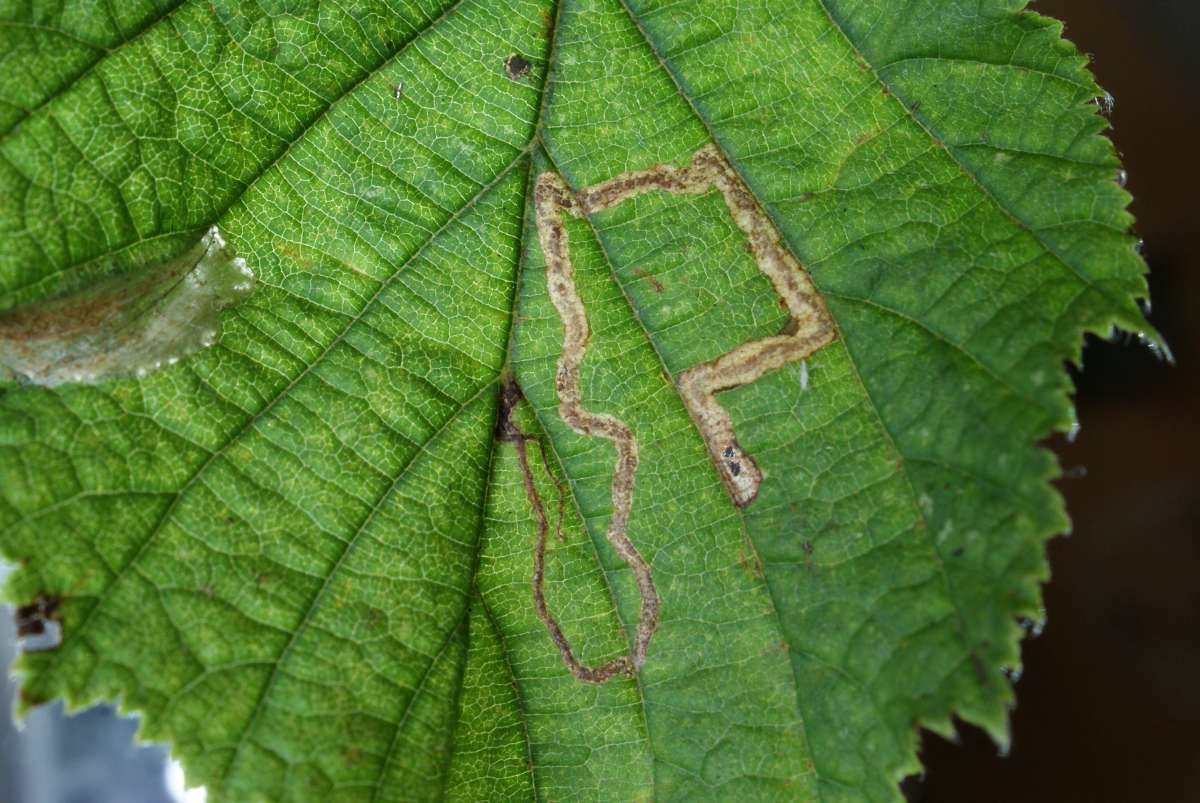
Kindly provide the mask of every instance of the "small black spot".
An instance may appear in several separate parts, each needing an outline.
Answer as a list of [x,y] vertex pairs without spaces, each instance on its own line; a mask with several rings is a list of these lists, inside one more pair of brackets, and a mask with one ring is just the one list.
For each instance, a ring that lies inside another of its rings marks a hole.
[[34,601],[27,605],[18,607],[15,612],[15,622],[18,637],[42,635],[46,632],[46,622],[53,618],[61,602],[61,598],[56,596],[39,595]]
[[741,472],[741,468],[740,463],[736,462],[730,462],[729,465],[733,476],[739,476]]
[[802,548],[806,554],[811,555],[813,554],[815,548],[811,541],[803,541]]
[[508,78],[512,80],[519,80],[525,76],[530,72],[531,64],[525,58],[518,54],[513,54],[506,59],[505,64],[505,71]]
[[952,556],[956,558],[961,557],[965,551],[963,547],[958,547],[951,552]]
[[504,380],[501,390],[495,433],[497,440],[510,442],[524,439],[524,435],[511,419],[513,410],[524,398],[520,388],[510,376]]
[[18,637],[23,637],[31,635],[42,635],[45,631],[45,622],[37,613],[33,606],[23,606],[16,609],[15,617]]
[[730,458],[734,455],[734,450],[732,446],[727,446],[723,453],[725,458]]

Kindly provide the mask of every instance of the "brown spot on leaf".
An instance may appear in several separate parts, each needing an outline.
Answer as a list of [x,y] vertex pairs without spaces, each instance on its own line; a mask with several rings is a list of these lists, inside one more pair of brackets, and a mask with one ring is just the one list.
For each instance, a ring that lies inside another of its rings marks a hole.
[[531,63],[522,56],[518,54],[512,54],[506,60],[504,66],[507,77],[512,80],[520,80],[530,73]]
[[60,596],[41,594],[33,602],[16,608],[14,617],[18,637],[41,635],[46,632],[46,624],[50,621],[59,621],[57,613],[62,601]]
[[649,281],[655,293],[660,294],[665,290],[663,283],[654,276],[643,269],[639,267],[634,267],[633,274],[638,278],[644,280]]
[[748,575],[757,578],[763,577],[763,569],[761,559],[751,545],[749,548],[739,548],[738,556],[739,562]]
[[19,690],[18,695],[21,703],[26,706],[31,708],[39,706],[49,702],[49,698],[42,694],[31,690],[22,685]]

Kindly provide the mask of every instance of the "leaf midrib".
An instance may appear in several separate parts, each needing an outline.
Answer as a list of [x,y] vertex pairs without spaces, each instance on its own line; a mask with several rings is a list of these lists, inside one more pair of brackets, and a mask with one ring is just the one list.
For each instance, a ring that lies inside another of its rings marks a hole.
[[[643,321],[639,310],[618,273],[606,246],[591,217],[585,215],[584,220],[590,229],[592,237],[599,247],[614,283],[627,303],[631,316],[636,322],[643,336],[653,351],[663,373],[670,378],[672,385],[677,385],[677,377],[669,368],[656,340],[651,334]],[[782,616],[779,611],[769,578],[765,573],[762,579],[767,591],[767,600],[782,635],[783,629]],[[645,707],[646,701],[640,674],[636,674],[634,678],[637,686],[647,743],[652,744]],[[758,554],[758,550],[750,535],[743,510],[731,502],[733,514],[737,517],[742,534]],[[616,597],[609,572],[603,570],[595,542],[589,538],[613,605],[616,611]],[[582,519],[587,520],[579,506],[574,483],[569,483],[572,502]],[[799,709],[800,691],[798,681],[793,670],[791,674],[797,704]],[[564,174],[547,150],[543,151],[559,173]],[[552,452],[558,460],[557,449],[552,438],[547,438]],[[534,408],[544,430],[548,432],[540,412]],[[805,719],[798,709],[797,714],[803,724]],[[653,756],[656,763],[661,760],[658,756]],[[689,417],[690,426],[696,427]],[[817,773],[814,761],[813,772]]]
[[[539,800],[538,768],[534,760],[533,743],[523,694],[512,661],[505,635],[476,585],[476,595],[482,610],[496,635],[504,661],[514,688],[526,750],[533,801]],[[554,162],[543,140],[546,113],[553,87],[552,79],[558,56],[558,33],[562,7],[566,0],[555,0],[550,39],[535,125],[525,151],[531,154],[536,148],[549,162]],[[526,259],[526,238],[534,220],[531,200],[534,178],[531,164],[531,172],[527,179],[523,201],[520,243],[518,249],[518,264],[511,305],[508,346],[502,376],[513,372],[518,303],[525,277]],[[612,612],[619,611],[615,590],[609,573],[603,570],[599,550],[589,533],[588,543],[592,546],[591,554],[602,576]],[[645,693],[640,675],[634,675],[639,706],[641,731],[648,746],[652,745],[647,716]],[[530,403],[530,408],[546,436],[543,441],[559,467],[564,464],[540,410]],[[567,482],[569,499],[581,521],[586,521],[574,483]],[[482,532],[476,547],[476,561],[483,548]],[[492,470],[489,464],[487,494],[492,486]],[[492,437],[492,460],[494,463],[497,439]],[[651,782],[657,790],[656,776],[651,772]],[[660,761],[651,748],[649,753],[655,762]],[[473,575],[472,584],[477,584]]]

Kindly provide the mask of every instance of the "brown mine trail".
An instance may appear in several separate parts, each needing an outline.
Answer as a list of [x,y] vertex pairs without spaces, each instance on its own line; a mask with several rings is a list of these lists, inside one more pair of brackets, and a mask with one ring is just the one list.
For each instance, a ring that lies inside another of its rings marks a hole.
[[[734,435],[732,418],[716,399],[718,392],[753,382],[767,372],[804,359],[836,338],[834,322],[805,269],[787,248],[757,201],[713,144],[696,151],[687,167],[673,167],[666,163],[624,174],[572,193],[560,176],[549,171],[538,176],[538,233],[547,262],[548,287],[566,330],[559,368],[559,397],[565,409],[577,415],[577,363],[587,342],[587,318],[576,291],[566,232],[560,215],[564,211],[579,218],[610,208],[647,192],[700,194],[715,190],[721,193],[735,226],[746,236],[746,246],[762,274],[768,278],[788,314],[788,323],[780,334],[745,343],[714,359],[691,367],[680,375],[677,384],[681,396],[734,503],[742,508],[754,501],[762,481],[762,472]],[[594,422],[595,435],[625,439],[610,423],[606,428]]]
[[544,503],[538,491],[530,463],[527,443],[532,441],[538,444],[545,473],[558,490],[557,536],[560,542],[564,541],[562,529],[565,501],[565,492],[560,482],[553,475],[542,438],[524,433],[512,418],[513,409],[523,400],[523,394],[511,378],[507,378],[502,388],[496,434],[498,441],[514,443],[526,496],[534,512],[537,525],[532,584],[535,611],[547,629],[565,665],[574,677],[585,682],[600,683],[617,674],[632,675],[640,664],[636,662],[636,655],[621,655],[598,666],[585,665],[577,659],[557,620],[551,613],[544,593],[545,554],[549,528],[549,521]]
[[591,215],[618,205],[626,200],[653,191],[696,196],[715,189],[721,194],[735,226],[746,236],[748,250],[762,273],[769,279],[789,317],[789,322],[779,334],[745,343],[715,359],[692,366],[679,376],[677,386],[691,416],[706,443],[711,458],[735,503],[742,508],[755,500],[763,477],[755,461],[738,443],[730,414],[716,399],[716,393],[756,381],[767,372],[804,360],[836,338],[836,326],[806,271],[787,247],[755,198],[713,144],[697,150],[688,166],[658,165],[645,170],[623,174],[584,189],[571,196],[564,184],[562,209],[576,216]]
[[805,359],[837,337],[834,323],[806,271],[787,248],[755,198],[712,144],[696,152],[686,167],[663,165],[626,173],[575,192],[552,170],[538,175],[534,192],[537,233],[546,264],[547,291],[563,325],[563,342],[555,379],[560,418],[578,434],[610,440],[618,453],[611,486],[612,511],[605,537],[634,574],[641,599],[641,610],[631,653],[595,669],[578,664],[558,626],[547,611],[542,589],[547,522],[544,507],[533,484],[524,437],[516,430],[508,416],[521,391],[507,384],[502,405],[503,435],[516,443],[527,493],[538,520],[538,543],[535,553],[534,594],[539,613],[574,676],[597,683],[619,672],[634,673],[644,664],[650,641],[658,625],[660,602],[648,564],[631,541],[627,532],[639,459],[638,443],[632,429],[618,417],[584,408],[579,374],[591,334],[585,306],[576,286],[564,213],[577,217],[593,215],[642,194],[654,191],[696,196],[713,190],[720,192],[735,226],[746,236],[748,251],[774,288],[790,318],[779,334],[744,343],[715,359],[690,367],[674,381],[732,500],[739,508],[751,504],[758,495],[763,476],[754,459],[738,444],[730,414],[716,399],[716,393],[754,382],[768,372]]

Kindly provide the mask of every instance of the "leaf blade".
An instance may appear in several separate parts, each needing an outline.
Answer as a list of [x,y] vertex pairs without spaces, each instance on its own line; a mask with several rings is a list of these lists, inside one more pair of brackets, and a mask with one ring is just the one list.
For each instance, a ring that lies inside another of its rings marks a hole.
[[[64,593],[66,634],[89,645],[24,658],[28,703],[64,692],[74,702],[119,695],[146,713],[145,735],[168,735],[215,798],[307,799],[316,790],[347,800],[494,793],[586,799],[896,799],[896,776],[916,768],[914,723],[946,731],[953,711],[1003,737],[1010,690],[998,670],[1019,660],[1014,615],[1038,615],[1043,539],[1066,526],[1049,457],[1028,444],[1071,419],[1060,361],[1077,357],[1080,331],[1144,325],[1132,300],[1144,290],[1110,148],[1085,100],[1096,89],[1058,29],[1014,7],[930,0],[882,27],[879,3],[819,0],[782,8],[626,1],[505,4],[466,2],[408,9],[428,27],[375,16],[253,18],[187,5],[179,41],[203,58],[197,88],[157,78],[203,108],[228,91],[245,104],[192,138],[218,137],[213,159],[182,201],[35,235],[0,252],[0,307],[134,267],[218,219],[265,277],[265,290],[230,314],[223,344],[145,382],[49,393],[9,388],[0,398],[3,552],[33,561],[9,585],[13,599]],[[613,472],[612,446],[582,437],[561,421],[553,368],[563,346],[528,205],[533,175],[556,171],[577,189],[657,164],[679,165],[715,142],[812,276],[840,328],[836,344],[717,397],[765,477],[761,499],[742,509],[727,496],[675,387],[687,368],[790,325],[718,197],[652,193],[567,226],[592,334],[581,382],[585,406],[628,421],[640,446],[630,533],[662,592],[662,620],[641,677],[589,688],[570,677],[534,612],[528,581],[536,524],[524,479],[531,479],[547,509],[563,493],[568,544],[547,549],[549,604],[586,660],[611,658],[634,636],[640,595],[604,538]],[[86,144],[62,164],[38,163],[49,199],[118,201],[95,196],[120,158],[91,165]],[[30,118],[1,142],[10,161],[32,155],[22,131],[82,131],[79,99],[69,91]],[[512,373],[527,396],[518,413],[535,477],[523,477],[513,441],[497,436],[498,388]],[[427,565],[370,544],[425,543],[408,520],[431,508],[423,531],[456,533]],[[199,34],[210,30],[245,53],[279,58],[246,80]],[[338,48],[334,74],[317,76],[299,44]],[[438,482],[402,494],[406,454]],[[961,109],[945,78],[978,87],[979,108]],[[398,589],[370,585],[373,571],[408,565]],[[268,83],[285,102],[268,111],[243,90]],[[1024,102],[1044,123],[1026,132],[1013,124]],[[390,645],[371,638],[372,624],[401,633]],[[128,94],[113,102],[130,115],[146,109]],[[70,539],[68,548],[39,541],[45,528]],[[502,711],[503,734],[486,731],[490,710]],[[110,575],[121,602],[105,608]],[[1058,109],[1067,134],[1048,135]]]

